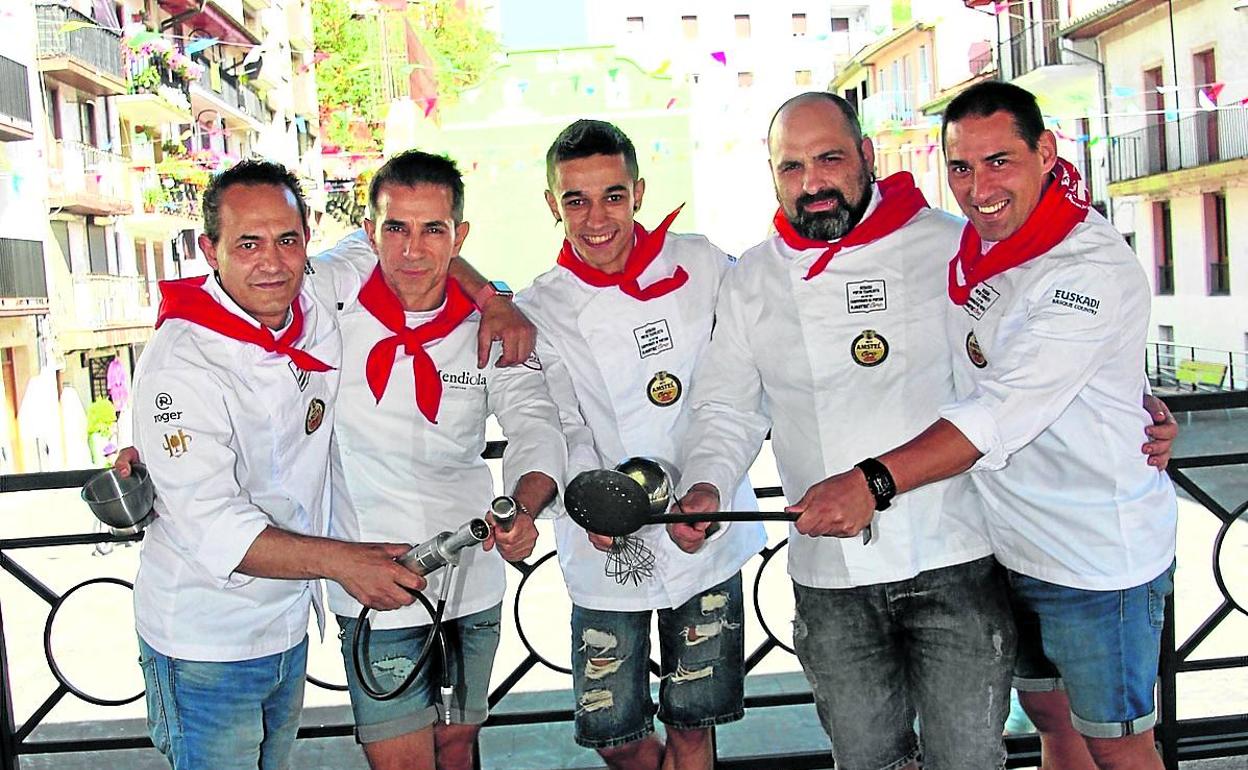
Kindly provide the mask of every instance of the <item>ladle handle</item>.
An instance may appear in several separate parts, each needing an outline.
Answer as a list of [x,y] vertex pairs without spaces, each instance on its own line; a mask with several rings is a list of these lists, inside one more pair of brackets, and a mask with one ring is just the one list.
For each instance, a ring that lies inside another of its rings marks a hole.
[[[746,522],[765,521],[796,521],[800,514],[792,512],[728,511],[720,511],[712,513],[687,513],[675,512],[653,517],[646,523],[653,524],[688,523],[738,521]],[[874,540],[874,517],[863,530],[861,535],[864,546]]]

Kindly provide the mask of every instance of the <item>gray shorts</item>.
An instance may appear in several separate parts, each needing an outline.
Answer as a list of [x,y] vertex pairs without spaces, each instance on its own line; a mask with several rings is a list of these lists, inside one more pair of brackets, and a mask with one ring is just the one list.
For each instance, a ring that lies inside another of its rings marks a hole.
[[[372,743],[419,731],[441,720],[449,707],[452,724],[482,724],[488,716],[488,689],[492,665],[499,641],[501,604],[480,612],[445,622],[442,627],[447,639],[452,693],[449,703],[443,703],[439,691],[441,672],[439,654],[436,647],[418,677],[402,695],[387,701],[375,700],[362,689],[353,661],[352,636],[357,619],[337,616],[342,631],[340,635],[358,743]],[[431,626],[425,626],[371,631],[368,654],[375,684],[387,690],[398,686],[408,675],[428,636]]]
[[[819,718],[830,736],[837,767],[843,770],[890,770],[904,766],[922,754],[924,770],[1004,768],[1003,726],[1008,712],[1016,639],[1002,569],[991,556],[967,563],[923,572],[910,580],[844,589],[816,589],[795,584],[796,610],[793,633],[796,651],[814,693]],[[917,715],[922,733],[921,747],[913,726]]]

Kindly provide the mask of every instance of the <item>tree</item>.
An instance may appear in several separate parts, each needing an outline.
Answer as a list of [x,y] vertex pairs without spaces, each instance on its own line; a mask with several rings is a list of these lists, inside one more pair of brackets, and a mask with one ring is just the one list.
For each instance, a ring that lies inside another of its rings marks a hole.
[[321,130],[327,142],[349,152],[380,152],[382,145],[382,122],[391,98],[407,95],[407,80],[415,65],[409,64],[405,44],[405,21],[411,26],[431,58],[439,105],[454,103],[459,93],[480,81],[500,47],[495,34],[484,27],[479,12],[459,8],[454,0],[427,0],[409,3],[406,10],[392,10],[382,4],[363,13],[353,14],[350,0],[320,0],[312,4]]

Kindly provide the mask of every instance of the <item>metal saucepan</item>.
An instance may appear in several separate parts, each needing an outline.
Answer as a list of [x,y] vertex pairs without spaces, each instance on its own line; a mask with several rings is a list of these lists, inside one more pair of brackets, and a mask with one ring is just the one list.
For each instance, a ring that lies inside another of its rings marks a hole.
[[94,515],[117,535],[128,535],[136,533],[144,528],[155,518],[152,507],[155,495],[153,484],[145,465],[136,462],[131,464],[131,471],[128,477],[122,478],[115,469],[105,470],[91,477],[83,486],[81,492],[82,499],[87,503]]

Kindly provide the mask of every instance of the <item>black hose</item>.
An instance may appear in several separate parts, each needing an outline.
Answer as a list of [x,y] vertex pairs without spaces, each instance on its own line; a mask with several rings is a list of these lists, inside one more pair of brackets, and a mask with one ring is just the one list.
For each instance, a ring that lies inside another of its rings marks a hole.
[[439,644],[442,657],[442,687],[447,687],[449,674],[447,662],[449,658],[446,642],[441,626],[446,603],[446,598],[440,599],[435,607],[423,593],[412,590],[412,594],[420,601],[432,618],[430,633],[410,673],[395,689],[389,691],[383,690],[373,677],[368,661],[367,650],[371,633],[371,626],[366,618],[371,609],[364,607],[360,612],[352,637],[353,662],[362,688],[368,696],[376,700],[385,701],[399,697],[410,687],[427,663],[435,641]]

